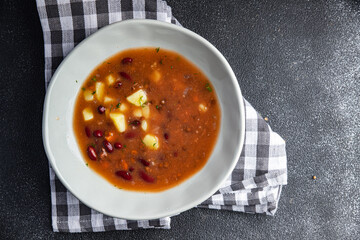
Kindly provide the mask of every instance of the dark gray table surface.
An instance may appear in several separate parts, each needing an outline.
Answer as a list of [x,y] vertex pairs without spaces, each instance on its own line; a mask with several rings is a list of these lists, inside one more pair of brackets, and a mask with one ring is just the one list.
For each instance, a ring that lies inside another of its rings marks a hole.
[[[288,185],[284,187],[276,216],[272,217],[213,210],[193,209],[172,218],[172,230],[145,230],[74,234],[54,234],[51,227],[48,163],[43,149],[41,133],[42,110],[44,94],[44,69],[42,33],[34,1],[10,0],[0,0],[0,136],[1,140],[0,193],[0,239],[38,239],[43,238],[74,239],[125,238],[201,239],[360,239],[360,233],[360,162],[359,140],[360,132],[360,4],[355,1],[281,1],[277,0],[261,1],[205,1],[191,1],[169,0],[173,13],[184,26],[206,38],[222,52],[234,70],[244,95],[263,116],[269,117],[271,127],[287,141],[289,178]],[[312,180],[313,175],[317,175],[317,180]]]

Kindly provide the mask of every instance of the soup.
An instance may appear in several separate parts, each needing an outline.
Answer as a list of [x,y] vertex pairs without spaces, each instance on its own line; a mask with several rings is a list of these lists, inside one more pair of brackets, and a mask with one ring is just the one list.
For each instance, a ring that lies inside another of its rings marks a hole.
[[213,87],[207,77],[193,64],[178,53],[158,48],[139,48],[123,51],[113,56],[97,66],[85,81],[76,100],[73,125],[76,138],[81,152],[88,166],[106,179],[116,187],[128,190],[152,192],[166,190],[179,184],[203,168],[211,154],[218,137],[221,117],[219,104]]

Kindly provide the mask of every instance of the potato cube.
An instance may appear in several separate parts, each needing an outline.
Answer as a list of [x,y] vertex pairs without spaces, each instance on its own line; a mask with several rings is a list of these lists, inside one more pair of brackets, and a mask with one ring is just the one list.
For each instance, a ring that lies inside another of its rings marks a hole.
[[122,111],[123,112],[127,110],[127,105],[123,103],[120,105],[120,109],[119,107],[120,111]]
[[126,129],[125,116],[121,113],[110,113],[109,115],[118,131],[120,132],[124,132]]
[[94,94],[93,96],[92,91],[88,90],[85,90],[84,93],[84,99],[87,101],[92,101],[94,98]]
[[96,82],[95,89],[96,93],[95,91],[95,95],[96,99],[98,99],[101,103],[103,100],[105,91],[105,87],[104,83],[100,82]]
[[107,96],[105,96],[104,101],[104,103],[110,103],[115,101],[116,100]]
[[201,112],[205,112],[209,109],[203,104],[199,104],[199,111]]
[[144,119],[141,123],[141,127],[145,132],[147,130],[148,124],[147,126],[147,121],[145,120]]
[[92,120],[94,116],[92,111],[90,107],[88,107],[84,109],[83,112],[83,116],[85,121],[87,121]]
[[143,139],[143,143],[149,148],[155,150],[157,150],[159,148],[159,144],[158,139],[157,137],[149,134],[147,134]]
[[133,115],[136,117],[140,117],[138,118],[142,117],[142,110],[140,109],[136,109],[133,111]]
[[157,70],[155,70],[150,74],[149,78],[151,78],[149,79],[155,82],[158,82],[159,81],[161,77],[161,73]]
[[109,86],[113,84],[115,81],[115,77],[114,79],[113,74],[112,76],[111,74],[107,76],[106,79],[107,83]]
[[131,95],[127,97],[127,100],[131,103],[137,106],[141,106],[145,104],[143,103],[146,103],[147,99],[146,92],[141,89]]
[[150,109],[148,105],[143,105],[142,109],[142,113],[145,118],[149,118],[150,114]]

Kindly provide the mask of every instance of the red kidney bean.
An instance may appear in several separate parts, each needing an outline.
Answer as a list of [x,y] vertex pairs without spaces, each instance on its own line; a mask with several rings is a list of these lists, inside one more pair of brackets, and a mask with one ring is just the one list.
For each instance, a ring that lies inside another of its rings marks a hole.
[[124,78],[131,81],[132,80],[130,76],[126,73],[124,72],[120,72],[119,74]]
[[105,107],[100,105],[98,108],[98,112],[101,114],[103,114],[105,112],[106,108]]
[[114,88],[118,88],[122,86],[122,82],[121,81],[118,81],[114,84]]
[[165,132],[164,137],[167,141],[169,139],[169,135],[170,134],[166,133]]
[[151,183],[155,181],[155,179],[144,172],[145,171],[140,171],[139,173],[141,178],[145,181]]
[[105,140],[103,141],[103,145],[106,150],[106,151],[110,153],[113,152],[114,149],[112,145],[109,141]]
[[139,161],[145,166],[149,166],[150,164],[151,163],[142,158],[139,158]]
[[121,177],[126,180],[131,180],[132,178],[131,174],[130,173],[126,171],[120,170],[121,171],[116,171],[115,174],[120,177]]
[[115,144],[114,142],[114,147],[117,149],[121,149],[122,148],[122,144],[117,142]]
[[90,159],[95,161],[97,159],[97,155],[94,147],[90,146],[88,146],[87,151],[88,155]]
[[122,62],[123,64],[132,63],[133,59],[128,57],[127,57],[123,59],[122,58]]
[[134,126],[139,126],[141,122],[138,120],[133,120],[135,121],[131,121],[130,124]]
[[126,139],[131,139],[136,137],[137,135],[137,133],[133,131],[129,131],[131,132],[124,133],[126,134],[124,135]]
[[87,127],[85,127],[85,132],[88,138],[89,137],[90,139],[91,135],[91,132],[89,128]]
[[104,137],[103,136],[103,132],[100,130],[95,130],[93,133],[94,136],[98,138]]
[[130,167],[129,170],[130,172],[134,171],[134,167]]

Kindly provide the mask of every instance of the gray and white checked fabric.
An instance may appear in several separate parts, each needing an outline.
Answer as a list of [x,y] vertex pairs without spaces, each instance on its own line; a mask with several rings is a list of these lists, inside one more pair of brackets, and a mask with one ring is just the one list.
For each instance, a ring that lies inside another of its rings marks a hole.
[[[199,208],[222,209],[250,213],[263,213],[269,215],[275,215],[282,187],[287,184],[287,164],[285,142],[277,133],[273,132],[269,126],[249,103],[244,98],[246,121],[245,130],[246,134],[242,152],[235,169],[219,190],[210,198],[198,206]],[[45,87],[49,83],[52,75],[63,59],[79,42],[102,27],[115,22],[127,19],[155,19],[180,25],[172,15],[170,7],[163,0],[36,0],[44,37],[45,63]],[[89,232],[115,230],[126,230],[142,228],[151,228],[170,229],[170,217],[155,220],[131,221],[109,217],[87,207],[77,199],[64,187],[50,167],[50,179],[52,210],[52,224],[54,232]]]

